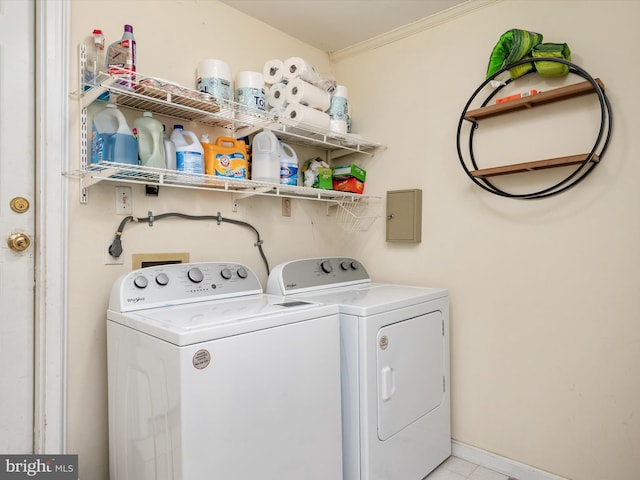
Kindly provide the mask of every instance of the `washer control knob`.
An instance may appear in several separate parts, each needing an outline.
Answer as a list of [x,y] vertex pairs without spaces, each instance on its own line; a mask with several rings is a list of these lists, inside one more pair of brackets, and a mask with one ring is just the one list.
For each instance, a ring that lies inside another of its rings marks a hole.
[[238,277],[243,279],[247,278],[248,274],[247,270],[243,267],[239,267],[241,268],[238,268],[237,273]]
[[232,273],[230,269],[228,268],[223,268],[220,273],[223,279],[228,280],[232,278]]
[[156,276],[156,283],[161,286],[166,286],[169,282],[169,278],[165,273],[161,273]]
[[187,275],[189,279],[190,280],[195,283],[199,283],[203,281],[204,276],[202,272],[199,268],[195,267],[188,270]]
[[331,264],[330,261],[326,260],[325,260],[321,262],[321,268],[324,273],[331,273],[333,269]]
[[148,281],[146,277],[142,276],[137,276],[134,280],[134,285],[138,288],[143,289],[147,287],[148,285]]
[[340,265],[342,270],[346,271],[349,270],[350,266],[350,264],[346,261],[342,261]]
[[353,261],[352,263],[351,261],[351,267],[353,270],[357,270],[360,266],[358,262],[357,261]]

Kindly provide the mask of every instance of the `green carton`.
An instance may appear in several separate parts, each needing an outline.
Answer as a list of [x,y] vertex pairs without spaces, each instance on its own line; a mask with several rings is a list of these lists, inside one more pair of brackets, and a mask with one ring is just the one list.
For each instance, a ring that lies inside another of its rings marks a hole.
[[365,183],[366,175],[366,171],[360,167],[354,164],[350,164],[348,165],[340,166],[333,168],[333,178],[344,178],[353,177]]
[[317,185],[314,183],[314,187],[322,189],[326,189],[330,190],[333,188],[332,177],[332,168],[319,167],[317,171],[317,180],[316,178]]

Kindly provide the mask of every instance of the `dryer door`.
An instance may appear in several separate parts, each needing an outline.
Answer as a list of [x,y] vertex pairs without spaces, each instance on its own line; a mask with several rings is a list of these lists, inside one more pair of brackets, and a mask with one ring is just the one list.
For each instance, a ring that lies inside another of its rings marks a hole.
[[440,405],[444,398],[445,354],[442,313],[438,311],[382,327],[377,333],[378,409],[378,437],[384,441]]

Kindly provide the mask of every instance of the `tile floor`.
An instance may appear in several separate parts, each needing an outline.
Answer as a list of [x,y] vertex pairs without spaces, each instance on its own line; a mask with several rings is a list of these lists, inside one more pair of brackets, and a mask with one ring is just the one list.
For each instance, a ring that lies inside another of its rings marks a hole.
[[427,480],[510,480],[509,476],[488,469],[474,464],[456,457],[450,457],[434,471],[424,479]]

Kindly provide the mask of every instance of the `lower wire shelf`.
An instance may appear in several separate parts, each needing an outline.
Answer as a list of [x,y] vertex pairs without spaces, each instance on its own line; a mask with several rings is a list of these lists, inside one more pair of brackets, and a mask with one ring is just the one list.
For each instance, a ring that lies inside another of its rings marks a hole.
[[213,191],[232,193],[235,200],[257,195],[272,196],[322,201],[337,206],[336,221],[346,231],[366,231],[380,215],[376,208],[380,201],[380,197],[370,196],[340,191],[271,183],[170,170],[111,162],[103,162],[88,165],[86,170],[80,170],[65,172],[65,176],[79,179],[82,190],[104,181],[122,183],[130,183],[156,186]]

